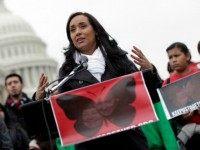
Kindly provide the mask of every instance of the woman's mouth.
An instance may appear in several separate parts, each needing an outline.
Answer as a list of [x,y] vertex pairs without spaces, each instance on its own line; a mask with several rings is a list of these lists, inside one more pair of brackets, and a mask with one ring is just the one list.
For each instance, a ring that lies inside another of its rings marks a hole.
[[177,64],[174,64],[173,67],[174,68],[176,68],[181,67]]
[[79,43],[83,43],[85,39],[86,38],[77,38],[76,42]]

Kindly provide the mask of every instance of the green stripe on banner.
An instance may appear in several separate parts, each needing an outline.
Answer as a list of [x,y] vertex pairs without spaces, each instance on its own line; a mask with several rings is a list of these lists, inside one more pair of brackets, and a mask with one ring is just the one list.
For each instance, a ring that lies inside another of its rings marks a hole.
[[168,121],[163,110],[162,106],[160,102],[157,103],[155,103],[154,106],[156,113],[159,119],[159,121],[149,124],[146,125],[141,127],[142,131],[144,132],[145,136],[147,139],[149,147],[149,149],[159,149],[174,150],[178,150],[179,148],[179,146],[174,135],[174,133],[170,124],[169,119]]
[[60,138],[57,138],[55,142],[56,142],[56,146],[58,150],[75,150],[75,146],[74,145],[66,146],[63,147],[61,144]]

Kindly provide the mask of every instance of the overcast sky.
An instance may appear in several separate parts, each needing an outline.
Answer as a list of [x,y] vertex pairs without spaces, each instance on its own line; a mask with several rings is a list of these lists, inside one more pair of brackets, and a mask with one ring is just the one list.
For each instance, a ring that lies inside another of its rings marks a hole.
[[15,14],[21,17],[25,20],[32,26],[36,33],[47,45],[47,51],[49,55],[57,60],[60,65],[63,61],[63,56],[61,52],[63,46],[67,46],[68,42],[66,36],[65,28],[67,20],[70,14],[76,11],[84,11],[93,14],[105,28],[111,36],[115,38],[123,49],[130,52],[133,45],[138,46],[152,63],[156,66],[163,78],[168,77],[166,66],[168,59],[165,50],[170,44],[177,41],[184,42],[190,49],[192,54],[193,60],[198,61],[200,57],[197,52],[197,44],[200,39],[200,0],[37,0],[4,0],[7,7],[10,10]]

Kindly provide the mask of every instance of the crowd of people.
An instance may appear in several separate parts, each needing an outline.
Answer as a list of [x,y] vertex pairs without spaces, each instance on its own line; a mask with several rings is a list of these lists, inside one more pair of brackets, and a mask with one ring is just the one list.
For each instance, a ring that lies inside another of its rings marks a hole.
[[[170,45],[166,50],[169,60],[167,69],[169,72],[169,78],[163,81],[160,77],[155,66],[149,61],[139,48],[133,46],[131,57],[131,61],[127,56],[127,52],[121,49],[115,39],[110,36],[96,18],[90,14],[85,12],[76,12],[71,15],[67,22],[66,31],[69,45],[65,53],[65,60],[59,71],[59,77],[60,81],[76,67],[78,66],[83,55],[89,59],[87,63],[88,67],[81,70],[76,74],[70,80],[59,87],[56,93],[61,93],[118,77],[139,71],[149,70],[149,73],[145,76],[145,81],[154,105],[159,121],[140,127],[82,143],[74,145],[73,149],[80,150],[105,149],[109,148],[130,149],[140,150],[155,149],[165,149],[169,150],[184,149],[193,150],[198,148],[197,142],[200,141],[200,110],[196,110],[169,120],[167,120],[158,96],[156,89],[199,71],[199,63],[191,62],[191,55],[189,49],[184,43],[176,42]],[[24,93],[22,92],[23,86],[23,80],[20,75],[13,73],[6,76],[5,81],[5,88],[8,92],[8,96],[4,105],[0,105],[0,149],[19,150],[28,150],[32,149],[37,150],[51,148],[47,146],[42,147],[41,141],[38,142],[37,135],[30,137],[27,132],[26,124],[20,109],[22,105],[36,101],[43,100],[45,97],[45,89],[48,84],[48,79],[46,75],[42,74],[38,82],[39,82],[37,90],[31,99]],[[197,48],[200,55],[200,41]],[[139,65],[141,68],[137,68],[135,64]]]

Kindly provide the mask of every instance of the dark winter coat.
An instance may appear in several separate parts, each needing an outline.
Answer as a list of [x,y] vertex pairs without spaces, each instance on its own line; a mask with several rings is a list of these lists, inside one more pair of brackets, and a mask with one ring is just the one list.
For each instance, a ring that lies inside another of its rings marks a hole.
[[6,105],[5,105],[7,113],[6,124],[8,128],[11,139],[13,144],[14,150],[28,150],[29,148],[29,144],[30,140],[27,133],[26,129],[26,125],[21,111],[20,108],[22,105],[27,103],[32,102],[32,100],[28,98],[26,94],[24,93],[23,92],[21,100],[19,105],[13,105],[12,103],[12,99],[9,97],[7,98]]
[[4,118],[0,118],[0,149],[3,150],[13,150],[13,147],[11,139],[6,125],[3,119]]
[[[146,139],[143,134],[140,130],[139,128],[135,129],[134,129],[119,133],[98,139],[97,139],[79,144],[76,145],[76,149],[79,150],[105,149],[117,147],[117,149],[124,149],[141,150],[148,149]],[[132,73],[138,71],[137,67],[127,58],[126,53],[127,52],[121,51],[119,52],[121,53],[111,55],[109,56],[102,52],[104,56],[106,65],[104,74],[102,76],[102,81],[108,80],[113,78]],[[69,81],[59,88],[59,92],[62,93],[71,90],[86,86],[100,82],[88,71],[89,70],[83,69],[73,76]],[[77,66],[73,58],[73,51],[71,51],[66,59],[65,63],[62,66],[59,71],[59,78],[61,79],[63,78],[70,73],[73,69],[73,68]],[[151,72],[146,74],[146,75],[150,74],[150,78],[146,80],[148,81],[146,82],[153,82],[153,80],[157,80],[157,75],[155,76]],[[157,85],[151,85],[148,83],[150,87],[150,89],[155,86]]]

